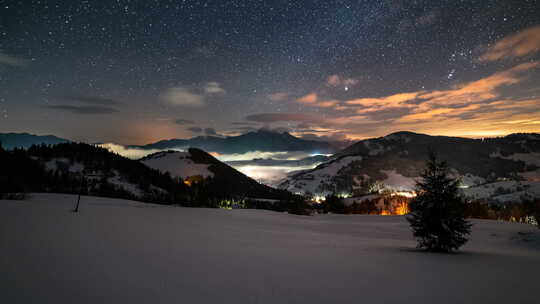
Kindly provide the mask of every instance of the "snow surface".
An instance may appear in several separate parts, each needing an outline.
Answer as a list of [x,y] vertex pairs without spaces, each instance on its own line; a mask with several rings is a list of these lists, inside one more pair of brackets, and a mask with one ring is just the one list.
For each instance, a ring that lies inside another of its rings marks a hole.
[[415,178],[407,177],[402,175],[398,173],[394,170],[381,170],[387,177],[383,182],[386,189],[397,191],[414,191],[416,182]]
[[199,164],[188,158],[191,156],[189,152],[162,152],[156,154],[150,158],[140,161],[150,167],[163,172],[169,172],[171,176],[178,177],[202,176],[203,178],[215,176],[208,168],[209,164]]
[[347,206],[349,206],[355,203],[359,204],[365,201],[370,200],[371,200],[382,197],[378,194],[369,194],[367,195],[359,196],[357,197],[353,197],[343,198],[343,203]]
[[521,161],[525,162],[527,165],[531,165],[540,166],[540,153],[535,152],[532,152],[528,153],[517,153],[504,157],[499,153],[493,153],[489,155],[492,157],[496,157],[510,160]]
[[462,176],[458,176],[461,180],[461,185],[465,187],[470,187],[486,183],[486,179],[475,175],[468,173]]
[[0,303],[311,303],[538,303],[538,271],[540,267],[540,230],[530,225],[492,221],[474,221],[472,238],[460,254],[430,254],[417,251],[406,221],[399,216],[325,215],[306,217],[260,210],[233,210],[169,207],[108,198],[82,197],[79,214],[70,212],[77,196],[53,194],[35,194],[25,201],[0,201],[0,243],[2,247],[0,262]]
[[[142,198],[144,196],[144,192],[142,191],[138,185],[130,183],[117,174],[115,176],[107,178],[107,181],[112,184],[118,187],[122,188],[126,191],[138,197],[138,198]],[[156,187],[154,186],[154,188],[158,188]]]
[[536,181],[500,181],[463,189],[462,190],[466,197],[474,199],[489,199],[500,203],[511,202],[522,202],[523,198],[529,199],[538,198],[540,197],[540,182]]

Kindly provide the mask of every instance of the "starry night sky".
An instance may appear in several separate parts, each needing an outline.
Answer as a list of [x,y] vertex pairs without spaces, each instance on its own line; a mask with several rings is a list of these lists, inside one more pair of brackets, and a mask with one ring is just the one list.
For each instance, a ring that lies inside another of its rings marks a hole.
[[9,1],[0,1],[0,132],[26,132],[55,135],[76,140],[139,144],[166,138],[182,138],[200,135],[232,135],[263,127],[290,131],[306,138],[354,139],[385,135],[393,131],[406,130],[434,134],[478,137],[503,135],[514,132],[540,132],[540,1],[391,0],[383,1],[144,1]]

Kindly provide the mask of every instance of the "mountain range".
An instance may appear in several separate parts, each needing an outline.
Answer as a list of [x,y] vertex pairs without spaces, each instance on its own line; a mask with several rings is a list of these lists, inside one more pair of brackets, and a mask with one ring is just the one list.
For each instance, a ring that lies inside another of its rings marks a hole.
[[429,151],[437,152],[439,158],[448,162],[453,171],[454,175],[462,178],[462,187],[473,194],[481,196],[483,192],[493,195],[498,191],[477,191],[476,187],[482,187],[488,184],[496,188],[503,187],[499,194],[509,194],[508,187],[521,192],[513,196],[526,195],[540,195],[540,188],[536,189],[540,181],[540,134],[514,134],[497,138],[475,139],[441,136],[432,136],[410,132],[398,132],[383,137],[362,140],[338,152],[328,161],[313,169],[292,173],[278,187],[297,193],[307,193],[322,195],[333,193],[345,193],[349,195],[361,195],[382,188],[389,188],[399,191],[413,191],[416,180],[424,167]]
[[343,147],[343,143],[339,142],[331,142],[308,140],[296,137],[287,132],[278,132],[261,129],[261,130],[250,132],[240,135],[227,137],[205,136],[200,136],[189,139],[174,139],[162,140],[151,144],[134,146],[128,146],[129,148],[152,149],[164,150],[169,149],[185,149],[191,147],[202,149],[206,151],[228,154],[238,153],[239,154],[254,151],[266,151],[270,152],[289,151],[304,151],[319,154],[331,154]]
[[[130,145],[126,147],[147,150],[160,150],[198,148],[210,152],[216,152],[224,154],[239,154],[254,151],[276,152],[289,151],[302,151],[314,154],[331,154],[336,152],[345,147],[348,142],[308,140],[296,137],[287,132],[279,132],[271,130],[259,129],[261,130],[246,133],[241,135],[225,137],[209,136],[200,136],[187,139],[173,139],[161,140],[157,142],[143,145]],[[33,145],[52,145],[60,143],[70,142],[70,140],[50,135],[43,136],[24,133],[0,133],[0,141],[4,149],[22,148],[26,149]]]
[[[461,178],[464,193],[472,197],[493,199],[500,201],[517,200],[528,197],[540,197],[540,134],[512,134],[505,137],[477,139],[420,134],[411,132],[396,132],[383,137],[361,140],[339,151],[337,143],[303,140],[288,133],[261,130],[237,136],[227,137],[197,137],[187,140],[179,139],[167,140],[143,146],[131,146],[143,149],[160,149],[181,148],[187,152],[153,154],[141,161],[147,165],[175,176],[189,177],[188,172],[174,172],[170,169],[177,165],[173,161],[160,168],[153,167],[148,161],[166,156],[180,162],[190,162],[209,169],[207,176],[213,176],[220,186],[232,189],[230,193],[241,194],[244,188],[261,197],[272,197],[276,195],[273,189],[262,185],[228,165],[239,168],[251,166],[250,170],[263,170],[267,167],[287,169],[289,173],[281,182],[277,182],[278,188],[295,193],[319,195],[334,193],[357,196],[385,189],[400,191],[413,191],[415,182],[424,166],[429,150],[436,152],[440,159],[447,161],[455,176]],[[223,163],[202,150],[224,153],[242,153],[250,151],[304,151],[314,154],[335,151],[331,157],[320,155],[297,160],[275,159],[233,160]],[[51,145],[69,141],[55,136],[38,136],[25,133],[0,134],[3,147],[8,150],[17,147],[27,148],[33,144]],[[252,177],[261,172],[252,173],[242,169]],[[204,147],[199,149],[188,149],[193,146]]]

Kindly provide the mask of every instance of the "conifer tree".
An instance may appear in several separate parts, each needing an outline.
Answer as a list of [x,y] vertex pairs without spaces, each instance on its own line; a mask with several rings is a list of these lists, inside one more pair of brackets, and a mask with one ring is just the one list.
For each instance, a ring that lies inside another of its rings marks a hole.
[[470,233],[471,229],[471,224],[465,219],[466,209],[466,204],[460,195],[458,187],[459,181],[449,176],[449,169],[447,163],[443,161],[439,161],[435,153],[431,152],[425,169],[416,185],[417,196],[410,202],[410,212],[407,218],[412,228],[414,237],[417,239],[419,248],[423,248],[429,251],[435,251],[450,252],[456,250],[468,241],[467,237]]

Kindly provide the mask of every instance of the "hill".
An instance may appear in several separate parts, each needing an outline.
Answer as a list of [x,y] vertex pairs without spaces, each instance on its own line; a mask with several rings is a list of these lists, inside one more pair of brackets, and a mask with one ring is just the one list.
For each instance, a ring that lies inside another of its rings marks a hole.
[[150,202],[157,202],[167,204],[183,202],[187,196],[187,187],[175,181],[169,176],[158,171],[150,168],[135,160],[131,160],[110,152],[105,149],[83,143],[64,143],[51,146],[32,146],[26,150],[18,149],[11,151],[0,149],[0,165],[3,169],[0,173],[0,193],[19,192],[46,192],[79,193],[103,196],[133,199]]
[[[101,196],[124,198],[166,204],[178,204],[196,207],[218,207],[220,200],[228,198],[255,198],[279,200],[287,200],[293,196],[286,191],[274,189],[258,183],[199,149],[190,149],[186,152],[161,152],[148,156],[141,161],[128,159],[103,148],[81,143],[65,143],[52,146],[32,146],[26,150],[18,149],[11,151],[0,149],[0,193],[27,192],[45,192],[78,193]],[[188,176],[201,175],[200,183],[186,184],[179,178]]]
[[498,138],[475,139],[428,135],[409,132],[398,132],[383,137],[359,141],[334,155],[331,160],[320,165],[314,169],[293,174],[280,184],[281,188],[294,192],[307,192],[324,195],[329,193],[366,194],[384,187],[399,191],[409,191],[413,189],[415,180],[423,168],[429,148],[436,151],[441,159],[448,161],[455,175],[462,177],[464,191],[475,192],[475,187],[502,181],[509,181],[508,187],[522,188],[512,199],[517,199],[528,192],[524,188],[530,188],[529,194],[535,196],[540,195],[540,188],[536,185],[540,179],[540,134],[514,134]]
[[211,155],[202,150],[195,148],[189,148],[186,152],[170,151],[154,153],[141,159],[142,163],[152,168],[157,169],[174,177],[179,178],[183,178],[197,176],[204,178],[210,178],[214,191],[222,191],[231,195],[243,197],[274,199],[289,199],[291,195],[285,191],[275,189],[259,183],[251,178],[215,158]]

